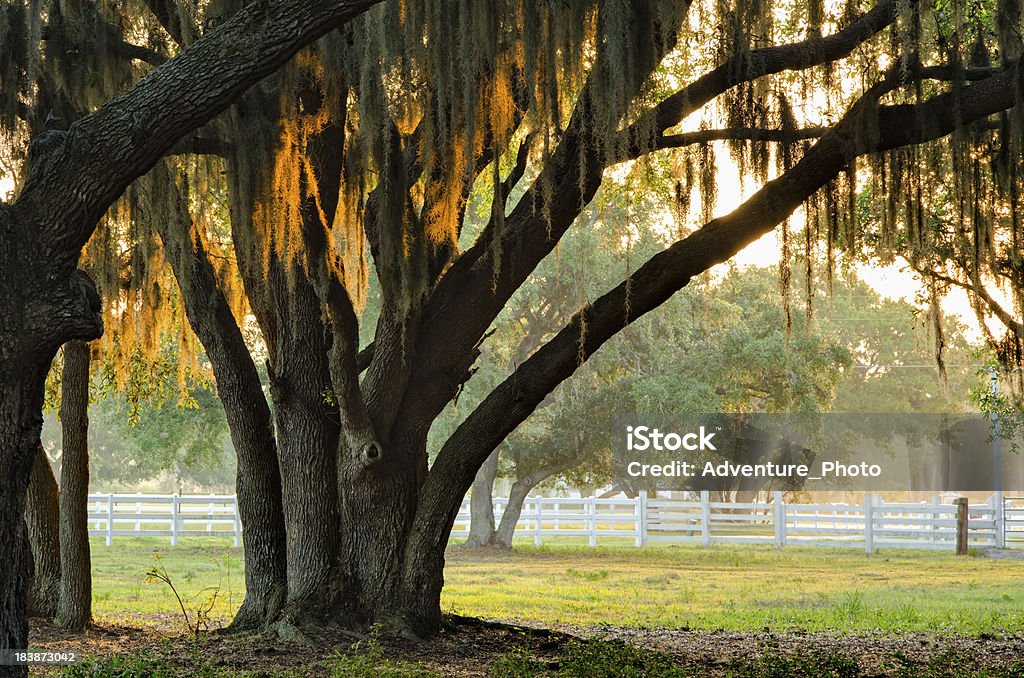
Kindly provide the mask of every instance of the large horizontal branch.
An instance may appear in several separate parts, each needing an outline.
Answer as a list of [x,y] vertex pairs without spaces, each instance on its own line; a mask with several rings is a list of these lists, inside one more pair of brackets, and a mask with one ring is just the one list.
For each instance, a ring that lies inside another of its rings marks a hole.
[[857,47],[895,21],[897,14],[898,0],[880,0],[869,10],[840,31],[825,37],[815,37],[789,44],[757,49],[737,55],[662,101],[623,132],[628,142],[624,147],[632,149],[635,158],[648,147],[651,130],[658,135],[671,128],[715,98],[740,84],[785,71],[806,69],[845,58]]
[[[122,38],[118,29],[103,18],[99,18],[99,30],[104,33],[102,45],[114,55],[130,60],[137,60],[156,66],[163,64],[168,60],[165,55],[147,47],[130,43]],[[57,37],[59,41],[64,36],[55,36],[50,26],[46,26],[41,30],[40,39],[44,41],[49,41]],[[82,45],[69,45],[63,44],[64,49],[82,48]],[[93,42],[97,41],[98,36],[91,36]]]
[[728,259],[782,222],[804,201],[832,179],[855,158],[865,154],[933,140],[949,134],[959,126],[1012,107],[1020,84],[1019,65],[1000,74],[954,93],[937,96],[919,105],[877,106],[877,97],[892,88],[882,83],[863,97],[834,129],[817,142],[792,169],[768,183],[732,213],[716,219],[647,261],[636,273],[574,316],[572,321],[509,376],[467,418],[442,447],[425,483],[413,531],[422,530],[430,542],[445,537],[457,508],[447,505],[451,497],[462,497],[486,456],[540,404],[549,392],[574,373],[580,364],[620,330],[659,305],[688,283],[691,278]]
[[744,128],[709,129],[669,135],[662,135],[655,140],[655,150],[684,147],[694,145],[726,140],[789,143],[803,140],[816,139],[824,135],[830,128],[819,126],[794,129]]
[[284,0],[280,2],[254,2],[96,112],[74,123],[61,144],[39,166],[32,168],[21,195],[14,206],[19,219],[40,224],[40,256],[66,258],[70,252],[75,260],[105,210],[133,180],[150,169],[180,138],[224,110],[241,93],[290,59],[300,48],[375,4],[380,0]]

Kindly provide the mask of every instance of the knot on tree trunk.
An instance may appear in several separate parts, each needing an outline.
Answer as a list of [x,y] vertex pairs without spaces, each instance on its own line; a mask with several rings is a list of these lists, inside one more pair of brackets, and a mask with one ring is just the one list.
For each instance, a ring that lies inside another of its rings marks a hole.
[[92,341],[101,337],[104,329],[100,298],[95,284],[85,272],[75,269],[62,283],[59,277],[48,277],[39,295],[41,303],[25,308],[25,325],[22,334],[24,341],[23,346],[28,354],[33,354],[43,350],[50,357],[62,344],[72,340]]
[[366,469],[380,463],[384,458],[383,446],[381,442],[377,440],[372,431],[364,431],[366,432],[348,433],[349,443],[349,447],[357,466]]
[[72,310],[71,319],[76,331],[76,338],[85,341],[90,341],[101,337],[104,329],[102,315],[101,300],[95,283],[85,271],[75,270],[71,277],[71,294]]

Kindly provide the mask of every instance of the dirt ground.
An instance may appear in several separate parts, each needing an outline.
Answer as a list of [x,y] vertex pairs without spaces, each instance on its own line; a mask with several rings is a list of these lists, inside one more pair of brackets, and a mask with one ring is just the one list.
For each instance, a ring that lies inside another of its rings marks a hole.
[[[978,670],[1005,668],[1024,659],[1024,637],[995,638],[940,637],[921,634],[864,636],[850,635],[695,632],[666,629],[583,628],[533,629],[459,618],[434,642],[426,643],[396,638],[380,638],[380,646],[386,659],[416,662],[443,675],[455,677],[487,676],[495,659],[522,650],[555,668],[565,644],[582,639],[618,639],[667,656],[677,665],[697,669],[697,675],[719,676],[766,653],[807,655],[821,650],[857,658],[864,676],[884,676],[890,674],[894,656],[903,664],[926,664],[952,650],[960,661],[959,669],[973,673]],[[118,653],[144,653],[147,657],[166,661],[181,669],[180,676],[192,675],[197,662],[255,674],[288,668],[304,668],[309,676],[329,676],[328,659],[333,653],[348,651],[360,637],[339,631],[324,631],[306,646],[260,635],[228,635],[210,632],[195,638],[153,625],[147,627],[98,625],[84,634],[70,634],[40,620],[34,620],[31,638],[32,647],[53,650],[75,649],[98,657]],[[57,670],[33,668],[32,675],[53,675]]]

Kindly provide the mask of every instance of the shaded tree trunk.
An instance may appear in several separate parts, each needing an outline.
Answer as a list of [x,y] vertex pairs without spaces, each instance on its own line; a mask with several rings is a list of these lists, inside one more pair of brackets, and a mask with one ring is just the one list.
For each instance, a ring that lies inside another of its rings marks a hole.
[[402,431],[391,444],[384,440],[382,457],[373,462],[351,454],[344,460],[340,475],[340,513],[342,538],[339,559],[340,566],[336,582],[340,591],[338,612],[343,620],[365,624],[379,622],[394,631],[414,636],[428,635],[440,628],[440,615],[430,611],[431,621],[425,625],[421,623],[421,591],[407,588],[402,576],[409,554],[407,549],[409,534],[416,508],[417,491],[426,473],[425,458],[426,435]]
[[30,615],[51,618],[57,614],[61,580],[61,559],[59,533],[60,514],[59,503],[60,492],[49,461],[40,444],[33,463],[27,499],[26,520],[32,560],[32,572],[30,596],[28,607]]
[[[35,356],[26,350],[25,340],[35,345],[31,333],[23,333],[24,306],[22,296],[12,288],[12,276],[2,276],[0,283],[0,479],[0,551],[3,555],[0,577],[0,652],[28,648],[28,599],[30,584],[31,552],[25,518],[29,482],[35,459],[39,453],[45,381],[48,367],[57,349],[40,348]],[[19,271],[28,275],[25,268],[17,265],[18,257],[8,248],[13,230],[6,206],[0,206],[0,271]],[[0,676],[27,676],[27,666],[0,666]],[[13,279],[24,280],[16,274]]]
[[172,187],[168,219],[156,220],[167,258],[179,286],[190,325],[201,343],[212,365],[219,398],[224,409],[237,459],[236,492],[240,521],[242,525],[246,588],[245,599],[231,623],[232,630],[261,629],[272,621],[283,608],[287,592],[286,573],[286,539],[281,492],[281,479],[270,407],[264,394],[257,369],[225,296],[220,288],[202,238],[193,225],[185,196],[174,189],[174,179],[166,163],[160,162],[153,170],[153,180]]
[[57,625],[80,632],[91,620],[91,600],[92,596],[91,559],[88,529],[88,498],[89,476],[88,421],[90,362],[90,348],[83,340],[65,343],[60,414],[62,431],[63,455],[61,467],[60,518],[60,598],[56,617]]
[[[279,470],[285,541],[287,595],[283,611],[290,623],[300,625],[306,621],[326,619],[335,598],[332,583],[339,541],[337,482],[337,454],[340,426],[337,409],[333,402],[327,356],[328,342],[318,300],[299,262],[286,263],[276,259],[270,263],[266,290],[252,293],[254,286],[247,284],[253,309],[269,350],[268,367]],[[259,276],[258,271],[248,270],[249,276]],[[243,266],[243,279],[248,276]]]
[[493,545],[496,534],[493,503],[493,487],[497,473],[499,458],[499,451],[495,450],[487,459],[478,471],[473,483],[471,494],[469,535],[465,544],[474,548]]

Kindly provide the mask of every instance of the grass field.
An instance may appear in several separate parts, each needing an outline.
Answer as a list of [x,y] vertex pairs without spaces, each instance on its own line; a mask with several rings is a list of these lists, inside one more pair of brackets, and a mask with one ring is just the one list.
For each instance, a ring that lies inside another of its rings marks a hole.
[[[1024,632],[1024,562],[919,551],[884,551],[870,556],[853,549],[679,546],[592,548],[571,544],[535,547],[522,544],[515,553],[493,554],[454,548],[449,553],[442,607],[458,614],[557,627],[612,625],[737,631],[786,630],[861,632],[875,631],[980,634],[1015,634]],[[186,539],[173,549],[162,539],[123,538],[107,549],[100,541],[93,544],[95,611],[100,620],[167,626],[181,617],[173,592],[163,583],[146,583],[146,572],[157,563],[164,568],[190,610],[218,592],[211,616],[227,619],[244,597],[241,549],[231,548],[230,540]]]

